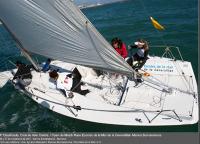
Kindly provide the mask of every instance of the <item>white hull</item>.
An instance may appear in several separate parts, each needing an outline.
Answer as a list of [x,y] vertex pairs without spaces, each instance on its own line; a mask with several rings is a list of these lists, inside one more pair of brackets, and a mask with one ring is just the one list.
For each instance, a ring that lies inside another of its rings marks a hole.
[[[86,68],[85,75],[82,71],[83,81],[90,84],[86,84],[85,88],[89,89],[91,92],[85,96],[75,93],[73,99],[67,99],[57,90],[52,88],[50,85],[48,73],[38,73],[34,71],[32,73],[33,77],[32,82],[23,92],[28,95],[36,102],[53,111],[68,117],[93,122],[99,123],[119,125],[146,126],[177,125],[194,124],[198,122],[199,118],[197,87],[197,85],[191,65],[189,62],[175,61],[165,58],[151,57],[147,62],[143,68],[150,76],[144,77],[145,81],[137,84],[131,80],[126,81],[126,79],[123,75],[123,79],[108,78],[102,76],[98,77],[91,74],[90,69]],[[76,65],[66,63],[59,61],[53,61],[51,65],[71,71]],[[110,83],[121,83],[124,87],[126,86],[124,93],[120,89],[119,91],[113,86],[112,88],[108,87]],[[76,109],[67,107],[74,105],[79,106],[83,109],[77,111]],[[105,87],[102,89],[89,85],[94,84]]]

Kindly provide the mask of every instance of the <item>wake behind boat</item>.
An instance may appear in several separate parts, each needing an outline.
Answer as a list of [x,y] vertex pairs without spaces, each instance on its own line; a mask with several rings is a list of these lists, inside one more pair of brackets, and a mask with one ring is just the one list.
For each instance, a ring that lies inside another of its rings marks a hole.
[[[51,64],[52,69],[60,69],[59,75],[67,75],[76,67],[82,76],[81,81],[85,84],[80,88],[90,90],[85,96],[75,92],[72,98],[67,98],[59,91],[55,87],[51,81],[48,73],[38,72],[32,69],[32,83],[23,89],[13,83],[16,88],[30,97],[36,102],[53,111],[72,118],[94,122],[121,125],[141,125],[145,126],[164,125],[174,125],[193,124],[198,122],[198,104],[197,85],[192,67],[190,62],[175,60],[174,58],[156,57],[150,57],[142,68],[137,72],[133,70],[98,32],[89,21],[71,1],[55,0],[46,0],[40,1],[36,0],[28,1],[17,0],[15,1],[9,0],[0,3],[0,17],[3,23],[16,41],[20,49],[24,54],[34,65],[36,70],[40,70],[39,66],[32,60],[27,51],[55,59]],[[9,80],[12,80],[13,74],[16,70],[1,72],[1,87]],[[99,76],[93,69],[100,69],[104,72]],[[170,52],[167,47],[166,53]]]

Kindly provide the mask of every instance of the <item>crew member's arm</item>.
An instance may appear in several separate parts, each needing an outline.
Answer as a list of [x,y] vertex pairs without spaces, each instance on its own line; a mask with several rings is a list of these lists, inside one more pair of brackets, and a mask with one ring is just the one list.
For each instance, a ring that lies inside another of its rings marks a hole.
[[26,65],[26,67],[30,69],[33,69],[38,72],[40,71],[38,70],[32,65]]
[[130,45],[130,48],[135,48],[133,49],[137,48],[137,45]]
[[128,53],[126,47],[126,46],[123,42],[122,47],[122,57],[125,58],[127,57]]
[[144,53],[144,57],[146,60],[148,55],[149,51],[149,50],[146,50]]

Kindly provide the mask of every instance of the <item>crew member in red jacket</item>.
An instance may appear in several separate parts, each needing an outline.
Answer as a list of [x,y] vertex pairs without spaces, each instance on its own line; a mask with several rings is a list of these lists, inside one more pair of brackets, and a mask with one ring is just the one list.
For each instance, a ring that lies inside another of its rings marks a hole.
[[128,53],[126,47],[126,46],[122,41],[121,39],[117,38],[113,38],[111,42],[112,45],[115,50],[125,59],[127,57]]

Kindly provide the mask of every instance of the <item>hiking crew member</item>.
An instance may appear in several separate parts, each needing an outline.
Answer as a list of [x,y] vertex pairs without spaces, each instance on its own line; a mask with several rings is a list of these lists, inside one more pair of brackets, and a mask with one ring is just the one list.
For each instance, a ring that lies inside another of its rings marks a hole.
[[31,81],[32,83],[32,79],[31,68],[35,68],[31,65],[26,65],[22,63],[19,61],[17,61],[16,64],[16,66],[18,69],[13,78],[13,81],[17,79],[17,80],[16,84],[22,89],[23,89],[27,86],[30,85]]
[[138,41],[133,44],[135,45],[131,45],[130,44],[129,49],[135,48],[133,49],[137,48],[138,49],[136,53],[130,58],[127,61],[127,62],[130,66],[134,67],[134,63],[133,65],[134,62],[138,62],[138,68],[140,68],[145,64],[147,59],[148,59],[149,47],[147,41],[143,40],[144,39],[139,39]]
[[115,50],[125,59],[127,57],[128,53],[126,47],[126,46],[122,41],[121,39],[117,38],[113,38],[111,42],[112,45]]
[[61,91],[64,95],[66,98],[67,96],[66,90],[67,91],[69,91],[76,92],[82,95],[87,95],[85,94],[89,93],[89,90],[81,90],[81,85],[84,85],[82,81],[81,83],[81,78],[82,78],[78,70],[76,69],[78,68],[75,68],[72,73],[65,76],[65,78],[61,77],[61,74],[59,75],[56,70],[53,70],[53,71],[49,73],[49,76],[55,80],[56,82],[56,88]]

